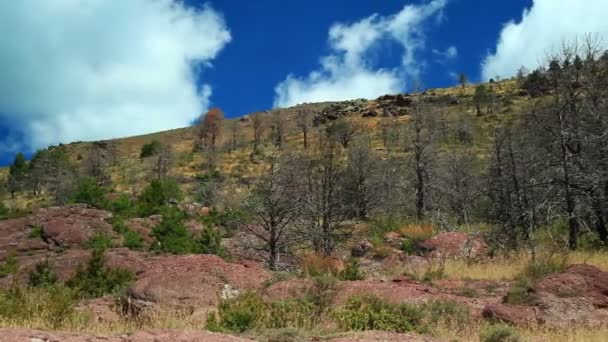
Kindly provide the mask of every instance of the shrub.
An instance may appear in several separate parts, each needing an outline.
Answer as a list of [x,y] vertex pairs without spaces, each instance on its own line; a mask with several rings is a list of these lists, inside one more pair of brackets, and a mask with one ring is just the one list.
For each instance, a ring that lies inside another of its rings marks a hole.
[[5,259],[3,263],[0,264],[0,278],[6,277],[7,276],[17,271],[18,267],[18,263],[16,257],[13,255],[8,255]]
[[222,235],[220,231],[215,229],[211,227],[205,227],[201,233],[201,236],[198,242],[200,253],[205,254],[212,254],[217,255],[221,257],[225,257],[226,253],[224,249],[221,244]]
[[111,238],[107,235],[103,233],[99,232],[98,232],[87,241],[85,245],[86,248],[97,250],[103,250],[114,247],[114,244]]
[[70,197],[70,202],[75,203],[81,203],[90,205],[97,208],[107,208],[109,204],[105,197],[107,189],[103,187],[98,185],[94,179],[88,177],[80,180],[75,191]]
[[371,222],[369,228],[369,232],[372,237],[377,237],[383,239],[384,234],[388,232],[397,231],[402,224],[403,220],[399,217],[395,215],[389,215],[384,217],[376,218]]
[[0,203],[0,220],[3,220],[8,218],[10,211],[1,200]]
[[518,342],[523,341],[517,332],[513,327],[503,324],[494,324],[483,327],[480,334],[480,342]]
[[533,280],[539,279],[547,275],[560,272],[564,270],[568,265],[568,258],[567,254],[539,254],[532,260],[527,264],[519,278],[527,278]]
[[358,261],[352,257],[347,263],[345,269],[340,272],[338,276],[340,280],[349,281],[362,280],[365,278],[363,274],[360,269]]
[[246,293],[235,298],[221,301],[218,307],[218,311],[208,316],[207,319],[206,329],[211,331],[222,332],[242,333],[249,330],[256,329],[274,329],[297,328],[313,329],[319,322],[319,318],[315,304],[305,299],[299,299],[279,301],[267,303],[258,295],[253,293]]
[[241,333],[252,328],[256,323],[264,314],[266,310],[266,306],[262,299],[257,295],[252,293],[247,293],[234,299],[226,300],[220,302],[217,314],[208,316],[206,328],[211,331],[215,331],[219,332],[223,331]]
[[144,242],[140,234],[134,230],[128,229],[124,231],[123,236],[123,246],[132,250],[143,250],[144,248]]
[[341,329],[348,330],[362,331],[367,330],[380,330],[400,332],[419,330],[419,326],[423,323],[423,313],[417,306],[405,303],[396,305],[388,303],[374,296],[357,296],[349,299],[345,306],[334,311],[333,316]]
[[503,299],[504,303],[520,305],[534,305],[538,302],[538,298],[529,280],[525,279],[518,279],[512,286],[507,293]]
[[413,240],[409,239],[402,239],[401,249],[405,254],[410,255],[416,254],[418,251],[418,247],[416,243]]
[[21,288],[15,287],[7,289],[0,289],[0,320],[16,322],[35,322],[36,326],[44,325],[41,328],[50,328],[55,329],[60,327],[71,321],[83,320],[76,313],[74,309],[76,304],[74,291],[64,286],[56,285],[52,285],[42,288],[31,287],[25,288]]
[[190,233],[185,226],[183,222],[186,214],[175,208],[166,208],[163,212],[163,218],[161,222],[152,229],[152,234],[155,238],[156,242],[153,248],[160,251],[175,254],[182,254],[195,253],[197,249],[196,243]]
[[349,299],[344,306],[333,311],[332,315],[341,329],[361,331],[366,330],[379,330],[399,332],[416,331],[422,333],[428,332],[430,328],[440,323],[446,323],[454,327],[460,326],[470,322],[470,313],[467,307],[452,301],[434,300],[427,303],[418,305],[406,303],[396,304],[389,303],[375,296],[356,296]]
[[153,156],[158,154],[161,148],[161,144],[158,140],[154,140],[150,142],[143,145],[140,151],[140,158],[144,158]]
[[134,279],[133,273],[127,270],[121,269],[114,269],[106,267],[104,253],[104,249],[94,249],[91,257],[86,268],[79,267],[75,275],[65,284],[76,291],[80,297],[87,298],[94,298],[115,293],[127,287],[130,282]]
[[57,282],[57,276],[52,268],[48,259],[43,262],[36,264],[34,270],[30,271],[28,285],[35,287],[41,287],[53,285]]
[[159,180],[155,179],[144,189],[138,199],[138,212],[140,216],[149,216],[155,214],[160,214],[166,204],[170,203],[172,201],[179,201],[182,199],[183,195],[179,186],[175,180]]
[[110,209],[113,213],[115,217],[119,217],[124,218],[133,217],[137,216],[137,209],[134,203],[128,195],[122,193],[119,198],[110,203]]
[[28,236],[29,238],[34,239],[39,239],[39,240],[43,238],[43,230],[42,226],[38,225],[34,225],[32,229],[32,230]]

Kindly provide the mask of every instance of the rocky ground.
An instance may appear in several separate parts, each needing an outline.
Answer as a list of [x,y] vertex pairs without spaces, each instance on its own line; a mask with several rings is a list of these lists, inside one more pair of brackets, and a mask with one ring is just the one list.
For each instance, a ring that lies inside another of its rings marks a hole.
[[[419,303],[435,299],[449,299],[469,307],[474,319],[489,318],[521,326],[540,325],[551,327],[598,326],[608,321],[608,273],[589,265],[573,265],[561,272],[539,278],[526,289],[535,301],[524,304],[507,304],[505,298],[513,283],[492,281],[440,280],[432,282],[423,282],[404,275],[389,277],[373,276],[375,271],[389,264],[423,265],[433,258],[460,257],[481,257],[487,247],[481,238],[462,233],[451,232],[440,234],[422,243],[426,251],[426,257],[395,256],[379,260],[373,257],[370,243],[362,242],[353,248],[362,266],[371,276],[364,280],[337,282],[332,305],[341,305],[351,296],[372,294],[392,303]],[[108,266],[132,270],[136,278],[125,294],[130,307],[134,312],[146,308],[173,308],[186,309],[193,314],[206,313],[216,308],[221,298],[229,298],[248,291],[259,292],[267,301],[298,297],[313,285],[304,277],[273,282],[273,275],[260,264],[248,261],[228,262],[214,255],[157,255],[118,248],[106,251]],[[90,257],[90,251],[84,248],[87,240],[101,232],[119,240],[109,221],[111,213],[75,204],[71,206],[41,209],[27,218],[0,221],[0,260],[5,260],[10,254],[16,256],[19,267],[18,271],[0,279],[0,286],[6,287],[26,283],[28,275],[37,263],[49,260],[60,281],[67,281]],[[140,331],[127,336],[101,337],[24,329],[1,329],[0,341],[249,341],[244,338],[201,331]],[[111,297],[83,301],[77,309],[89,312],[97,322],[112,322],[120,319]],[[333,341],[434,341],[429,337],[379,332],[367,332],[339,337]],[[130,220],[126,224],[148,234],[157,217]],[[398,236],[386,235],[387,244],[400,244]]]

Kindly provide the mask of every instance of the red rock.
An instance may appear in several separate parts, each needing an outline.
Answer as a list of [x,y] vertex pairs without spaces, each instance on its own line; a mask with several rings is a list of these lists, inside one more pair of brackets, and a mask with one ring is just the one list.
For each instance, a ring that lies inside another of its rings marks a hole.
[[137,281],[129,288],[128,293],[135,306],[147,306],[156,304],[164,306],[193,307],[200,309],[211,309],[215,308],[222,290],[228,284],[232,290],[245,291],[256,290],[262,287],[263,283],[271,278],[271,274],[259,265],[254,267],[251,263],[244,265],[236,263],[229,263],[214,255],[189,255],[185,256],[165,256],[148,259],[146,269],[137,275]]
[[483,310],[482,315],[485,318],[498,320],[514,324],[523,325],[533,325],[537,323],[537,311],[534,307],[519,305],[511,305],[498,303],[488,304]]
[[421,243],[421,246],[429,251],[429,254],[433,257],[478,257],[483,255],[487,249],[487,244],[481,238],[475,237],[463,232],[448,232],[439,234]]
[[223,334],[213,333],[205,331],[191,331],[161,330],[139,331],[129,336],[105,337],[96,337],[91,335],[59,332],[47,332],[38,330],[26,329],[0,329],[0,342],[102,342],[197,342],[201,341],[210,342],[241,342],[254,341],[247,339]]
[[36,214],[28,218],[29,226],[41,226],[43,233],[43,239],[48,242],[56,246],[67,247],[81,246],[97,233],[105,234],[111,237],[116,237],[111,225],[107,220],[113,215],[107,211],[90,208],[85,205],[69,205],[71,206],[45,208],[37,211]]

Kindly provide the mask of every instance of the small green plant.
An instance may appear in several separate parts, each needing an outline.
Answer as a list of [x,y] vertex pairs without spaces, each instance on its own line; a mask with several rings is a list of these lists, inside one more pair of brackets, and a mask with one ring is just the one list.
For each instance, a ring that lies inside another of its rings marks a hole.
[[140,151],[140,158],[144,158],[153,156],[159,153],[159,152],[161,148],[161,144],[158,140],[154,140],[150,142],[143,145]]
[[43,287],[53,285],[57,282],[57,276],[52,268],[50,263],[48,259],[43,262],[36,264],[34,270],[30,271],[28,285],[35,287]]
[[148,216],[156,214],[161,214],[167,204],[175,201],[179,201],[184,197],[177,182],[174,180],[169,179],[165,180],[161,180],[155,179],[145,188],[139,197],[137,203],[138,210],[138,215],[142,217]]
[[137,209],[132,199],[126,194],[122,194],[115,200],[110,203],[109,207],[115,217],[128,218],[137,216]]
[[1,200],[0,202],[0,220],[8,219],[10,211]]
[[410,304],[390,304],[374,296],[363,296],[359,297],[353,297],[349,299],[345,306],[334,311],[332,315],[341,329],[349,331],[379,330],[401,332],[420,330],[420,327],[423,323],[424,314],[417,306]]
[[410,255],[416,254],[417,250],[417,247],[414,241],[410,239],[403,239],[401,245],[401,249],[405,254]]
[[97,208],[107,208],[109,204],[105,197],[108,191],[107,189],[103,187],[98,185],[96,181],[92,178],[87,177],[80,180],[76,189],[74,193],[70,197],[70,202],[75,203],[82,203],[90,205]]
[[205,254],[212,254],[217,255],[221,257],[225,257],[226,253],[224,249],[221,245],[222,235],[220,231],[211,227],[206,226],[201,233],[201,237],[198,241],[198,245],[200,250],[200,253]]
[[72,278],[65,284],[75,290],[81,298],[95,298],[110,294],[116,293],[121,290],[127,287],[130,282],[134,279],[133,273],[127,270],[108,268],[105,264],[104,249],[94,249],[90,259],[86,268],[79,268],[73,278]]
[[111,238],[107,235],[103,233],[99,232],[94,235],[86,242],[85,246],[90,249],[99,250],[103,250],[108,249],[114,247],[114,244]]
[[527,305],[534,305],[538,303],[538,299],[534,290],[529,280],[525,279],[518,279],[512,286],[509,290],[506,295],[503,299],[503,302],[510,304]]
[[353,258],[346,263],[346,267],[338,275],[338,279],[345,281],[350,281],[361,280],[365,279],[365,277],[360,269],[358,261]]
[[253,293],[247,293],[234,299],[222,301],[219,305],[217,314],[208,316],[207,321],[206,328],[211,331],[223,332],[222,331],[241,333],[253,328],[256,323],[264,314],[266,310],[266,306],[262,299],[257,295]]
[[37,239],[41,240],[43,237],[43,230],[42,226],[38,225],[34,225],[32,229],[32,230],[28,236],[29,238],[33,239]]
[[144,248],[144,242],[140,234],[134,230],[128,229],[124,231],[123,236],[123,246],[132,250],[143,250]]
[[152,229],[152,234],[156,240],[153,248],[160,251],[175,254],[182,254],[195,253],[198,247],[194,239],[183,223],[186,214],[175,208],[166,208],[163,212],[163,218],[161,222]]
[[492,324],[482,328],[480,335],[480,342],[518,342],[523,341],[517,332],[513,327],[503,324]]
[[0,263],[0,278],[6,277],[7,276],[16,272],[18,268],[18,264],[17,260],[15,256],[11,254],[6,257],[3,263]]

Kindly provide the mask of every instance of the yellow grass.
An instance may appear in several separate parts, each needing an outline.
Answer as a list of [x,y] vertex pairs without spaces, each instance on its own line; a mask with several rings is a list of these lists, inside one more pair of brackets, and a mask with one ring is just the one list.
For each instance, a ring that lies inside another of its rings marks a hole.
[[[603,342],[607,341],[608,331],[608,327],[603,327],[591,328],[581,327],[561,329],[552,329],[539,327],[533,328],[514,328],[523,341],[530,342]],[[438,327],[432,330],[432,334],[447,341],[472,342],[479,342],[482,328],[485,324],[481,324],[475,324],[465,327]]]
[[[463,259],[453,260],[446,260],[444,267],[445,274],[448,278],[455,279],[468,279],[479,280],[483,279],[492,280],[511,280],[521,273],[531,259],[531,255],[526,253],[522,253],[515,255],[508,255],[496,257],[492,259],[476,262],[471,262]],[[567,260],[569,264],[590,264],[608,272],[608,253],[602,252],[593,252],[579,251],[577,252],[567,252]]]
[[413,240],[425,240],[435,235],[436,231],[436,227],[432,224],[426,223],[421,223],[419,224],[409,224],[404,226],[399,229],[399,234],[404,237]]

